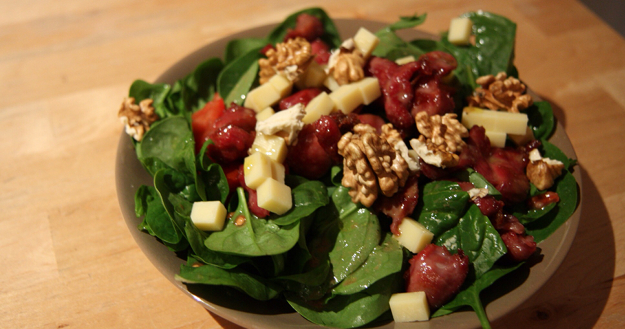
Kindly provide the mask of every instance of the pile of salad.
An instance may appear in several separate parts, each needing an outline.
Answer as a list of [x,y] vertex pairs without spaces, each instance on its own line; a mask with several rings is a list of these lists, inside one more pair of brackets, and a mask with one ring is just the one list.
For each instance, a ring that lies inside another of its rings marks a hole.
[[[245,107],[246,96],[260,85],[259,71],[268,54],[292,39],[307,40],[317,66],[327,67],[334,54],[347,48],[333,22],[321,8],[311,8],[292,14],[264,38],[235,39],[228,43],[223,59],[209,58],[174,85],[134,81],[122,108],[143,112],[139,124],[130,130],[138,159],[153,178],[153,186],[140,186],[135,194],[136,216],[144,218],[138,228],[153,236],[186,260],[176,278],[186,284],[225,285],[261,301],[283,298],[303,317],[319,325],[348,328],[362,326],[374,321],[391,321],[390,296],[408,291],[425,291],[432,317],[444,316],[466,307],[473,308],[485,329],[490,326],[479,293],[502,277],[540,255],[536,245],[546,239],[572,215],[578,204],[578,188],[570,169],[576,164],[548,140],[556,126],[550,103],[539,101],[524,109],[533,138],[518,145],[508,137],[505,148],[492,146],[481,125],[468,128],[452,165],[437,166],[411,154],[414,167],[389,196],[380,192],[368,207],[354,199],[354,187],[343,186],[347,168],[337,146],[338,140],[365,124],[378,133],[382,125],[391,123],[405,147],[422,134],[415,125],[415,115],[425,111],[430,115],[455,113],[459,122],[470,97],[476,95],[478,77],[504,73],[510,77],[519,77],[513,62],[516,25],[506,18],[488,12],[470,12],[462,15],[471,20],[474,41],[464,46],[451,43],[444,32],[439,40],[402,40],[395,31],[415,27],[425,21],[425,15],[406,17],[378,31],[372,31],[379,41],[362,66],[364,76],[378,78],[380,97],[347,113],[336,111],[301,126],[289,143],[284,165],[284,184],[291,189],[292,207],[279,215],[259,207],[257,192],[246,185],[243,165],[257,134],[257,111]],[[201,231],[190,218],[194,202],[219,201],[227,211],[224,227],[215,231]],[[533,153],[562,165],[552,185],[540,189],[524,175]],[[414,220],[432,234],[431,243],[415,254],[401,245],[399,228],[406,217]],[[331,93],[327,86],[306,89],[295,83],[291,91],[269,110],[277,115],[299,104],[305,105],[321,93]],[[125,115],[125,124],[132,125],[131,119]]]

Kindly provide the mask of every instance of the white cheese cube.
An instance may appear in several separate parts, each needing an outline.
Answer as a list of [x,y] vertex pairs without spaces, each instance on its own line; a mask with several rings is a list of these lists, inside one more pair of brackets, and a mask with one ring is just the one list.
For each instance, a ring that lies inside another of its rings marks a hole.
[[362,93],[358,87],[354,84],[347,84],[342,86],[341,86],[330,94],[329,97],[333,100],[336,109],[341,111],[346,114],[350,113],[360,105],[363,103],[363,97]]
[[276,162],[272,161],[271,163],[272,171],[272,178],[279,182],[283,184],[285,183],[285,167],[283,164]]
[[267,83],[271,85],[280,95],[280,98],[283,98],[290,94],[293,86],[292,82],[282,74],[276,74],[267,81]]
[[392,294],[389,303],[390,308],[395,322],[429,321],[430,311],[425,292],[421,291],[417,292],[409,292]]
[[305,108],[306,113],[302,120],[303,124],[308,124],[312,123],[316,121],[323,115],[327,115],[331,113],[334,108],[334,103],[333,101],[326,92],[322,92],[310,101]]
[[272,116],[275,112],[272,107],[268,107],[263,110],[257,113],[256,116],[257,121],[262,121],[267,119]]
[[256,189],[266,180],[272,177],[272,161],[268,156],[261,152],[257,152],[252,154],[244,159],[244,177],[245,183],[248,187],[252,189]]
[[257,113],[277,103],[281,98],[280,94],[271,84],[265,83],[250,91],[247,95],[243,106],[252,109]]
[[534,140],[535,139],[532,128],[528,126],[526,129],[526,133],[524,134],[519,135],[513,134],[509,134],[508,136],[515,144],[519,146],[523,146],[527,144],[529,142]]
[[285,141],[282,137],[275,135],[266,135],[261,133],[257,133],[254,141],[250,149],[250,155],[258,152],[263,153],[269,157],[273,162],[283,163],[286,157],[287,153],[287,146]]
[[280,215],[286,213],[292,206],[291,188],[288,186],[272,178],[267,178],[257,189],[257,200],[258,206],[269,211]]
[[411,55],[409,56],[408,56],[396,59],[395,62],[395,63],[399,65],[403,65],[408,63],[416,61],[415,57]]
[[368,105],[376,99],[381,96],[381,91],[378,79],[374,77],[366,77],[354,84],[360,89],[362,96],[364,105]]
[[323,83],[323,85],[327,87],[329,90],[333,91],[337,90],[340,86],[336,80],[330,75],[328,75],[325,79]]
[[469,45],[472,32],[473,22],[469,18],[465,17],[461,17],[459,18],[455,18],[451,20],[448,36],[448,41],[455,45]]
[[195,226],[204,231],[218,231],[223,229],[227,212],[225,206],[219,201],[201,201],[199,202],[194,202],[192,206],[190,217]]
[[501,148],[505,147],[506,138],[507,134],[504,132],[500,132],[485,130],[485,135],[489,138],[491,145],[492,146]]
[[503,132],[509,134],[525,134],[528,121],[527,113],[513,113],[509,112],[488,110],[472,107],[466,107],[463,109],[462,122],[468,129],[475,125],[482,126],[486,131],[499,132]]
[[411,252],[415,254],[422,250],[431,243],[434,235],[420,223],[413,219],[406,217],[402,221],[398,228],[400,235],[392,235],[399,243]]
[[361,27],[357,32],[353,38],[355,46],[358,48],[363,55],[363,58],[367,59],[369,57],[380,41],[379,38],[365,28]]

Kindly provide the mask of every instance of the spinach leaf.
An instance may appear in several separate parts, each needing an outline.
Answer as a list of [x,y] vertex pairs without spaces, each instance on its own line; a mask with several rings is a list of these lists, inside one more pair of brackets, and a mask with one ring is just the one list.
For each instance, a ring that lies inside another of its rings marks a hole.
[[210,265],[202,265],[198,266],[192,260],[185,264],[181,265],[180,274],[176,275],[175,279],[181,282],[189,284],[204,284],[229,286],[244,292],[255,299],[264,301],[275,298],[279,295],[281,291],[280,287],[268,280],[256,275],[251,274],[239,269],[224,269]]
[[554,131],[555,127],[555,120],[552,109],[550,103],[545,101],[536,102],[530,107],[523,111],[528,114],[528,124],[532,130],[535,138],[538,139],[548,139]]
[[212,99],[214,94],[217,90],[217,78],[224,66],[220,58],[210,58],[197,66],[197,68],[184,79],[184,87],[181,92],[182,97],[184,101],[186,113],[192,113],[202,108],[206,103]]
[[504,267],[496,266],[494,267],[479,278],[472,276],[470,272],[461,290],[451,301],[444,305],[433,313],[432,318],[449,314],[450,314],[464,306],[470,306],[476,313],[481,323],[483,328],[490,328],[490,324],[481,301],[480,298],[480,292],[493,284],[493,283],[507,274],[512,272],[524,264],[520,263],[510,267]]
[[195,161],[193,136],[188,123],[183,117],[176,116],[161,120],[154,124],[145,134],[141,142],[137,144],[136,152],[138,158],[151,175],[154,175],[157,170],[162,168],[162,166],[154,166],[154,160],[149,160],[152,158],[157,159],[168,166],[178,171],[191,174],[194,171]]
[[273,215],[272,218],[274,224],[281,225],[286,225],[294,223],[299,220],[312,214],[319,208],[328,204],[329,200],[325,185],[318,181],[307,181],[297,186],[292,189],[293,201],[293,206],[288,212],[282,215]]
[[140,189],[141,195],[137,196],[141,199],[142,206],[145,216],[140,228],[147,230],[147,232],[163,241],[163,242],[169,246],[174,246],[180,244],[184,240],[182,232],[176,226],[170,217],[162,202],[159,194],[155,188],[151,186],[147,186],[144,188]]
[[322,40],[332,48],[338,48],[342,42],[342,41],[337,29],[332,20],[322,8],[309,8],[297,12],[289,16],[268,35],[267,40],[270,43],[274,45],[277,43],[282,42],[289,30],[294,28],[296,24],[297,18],[299,15],[305,13],[317,17],[321,22],[324,28],[324,33],[321,37]]
[[207,140],[201,148],[197,161],[200,171],[194,176],[198,193],[203,200],[218,200],[225,204],[230,191],[229,185],[225,174],[222,167],[218,164],[213,162],[208,156],[206,152],[209,145],[213,144],[212,140]]
[[217,84],[218,92],[224,100],[226,106],[232,102],[242,105],[245,97],[257,79],[257,75],[259,68],[258,60],[264,55],[260,53],[260,48],[256,48],[251,50],[244,55],[232,61],[222,70],[217,79]]
[[165,100],[171,90],[171,86],[165,83],[157,84],[152,84],[142,80],[137,80],[130,86],[128,97],[134,97],[136,104],[145,99],[152,99],[156,114],[158,114],[160,118],[165,118],[169,116],[175,115],[179,112],[173,111],[166,106]]
[[475,188],[484,188],[488,190],[488,195],[491,195],[497,198],[501,198],[501,193],[489,182],[480,174],[472,168],[467,168],[466,170],[458,172],[457,175],[458,179],[467,182],[471,182]]
[[341,186],[333,192],[330,203],[316,212],[316,220],[310,231],[310,250],[314,257],[322,260],[329,259],[332,266],[334,284],[338,284],[362,264],[380,242],[381,234],[378,218],[365,207],[353,203],[348,193],[348,189]]
[[261,256],[282,254],[292,248],[297,242],[299,238],[299,220],[291,224],[282,226],[275,224],[273,220],[261,219],[250,213],[243,188],[237,188],[238,201],[238,205],[232,217],[234,219],[241,215],[246,218],[245,223],[239,226],[234,224],[234,220],[227,221],[225,228],[221,231],[211,233],[205,241],[205,245],[212,250],[232,254],[247,256]]
[[332,289],[332,295],[348,295],[356,293],[366,289],[379,280],[392,274],[400,272],[403,266],[404,254],[402,246],[393,238],[391,233],[386,233],[384,241],[381,245],[376,246],[364,263],[360,267],[347,277],[337,286]]
[[425,14],[418,16],[416,15],[409,17],[400,17],[400,20],[376,32],[375,34],[380,40],[372,54],[372,55],[386,58],[390,60],[394,60],[411,55],[415,56],[417,58],[426,52],[421,49],[410,42],[406,42],[395,33],[396,30],[410,28],[420,25],[425,21],[427,15]]
[[418,221],[426,227],[436,237],[458,225],[458,222],[465,212],[469,199],[468,193],[462,190],[460,186],[456,183],[448,181],[434,181],[425,185],[423,192],[423,204],[422,208],[418,213]]
[[540,149],[543,157],[554,159],[563,162],[565,169],[562,175],[556,181],[554,185],[551,189],[558,193],[560,200],[546,215],[527,224],[526,227],[527,234],[533,235],[536,242],[543,241],[560,227],[575,211],[577,207],[579,199],[578,185],[574,177],[568,169],[576,162],[567,157],[558,147],[547,141],[543,140]]
[[317,324],[331,327],[350,328],[362,326],[376,319],[389,310],[389,300],[392,293],[398,291],[401,283],[401,275],[395,274],[378,281],[367,289],[355,294],[334,297],[326,303],[320,303],[317,301],[306,301],[294,294],[286,294],[287,300],[294,309],[305,318],[312,322]]
[[255,49],[260,49],[268,44],[267,40],[263,38],[243,38],[241,39],[235,39],[230,41],[227,45],[225,50],[224,59],[226,66],[234,60],[247,53]]
[[482,214],[478,206],[473,203],[464,215],[460,219],[457,226],[454,227],[436,238],[434,242],[438,245],[444,246],[454,254],[459,248],[467,255],[473,267],[476,277],[479,278],[491,268],[500,257],[507,253],[507,249],[497,230],[493,227],[488,217]]

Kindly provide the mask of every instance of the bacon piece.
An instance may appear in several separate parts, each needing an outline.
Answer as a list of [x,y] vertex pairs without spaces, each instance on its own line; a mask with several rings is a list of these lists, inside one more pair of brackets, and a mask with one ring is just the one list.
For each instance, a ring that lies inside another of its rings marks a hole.
[[488,139],[485,134],[485,130],[480,126],[473,126],[469,132],[469,138],[467,142],[467,146],[462,150],[458,167],[463,168],[468,167],[472,167],[489,181],[502,195],[502,199],[506,204],[511,203],[518,203],[525,200],[530,187],[529,182],[525,174],[525,168],[527,164],[527,155],[524,151],[511,148],[492,148]]
[[468,273],[469,267],[469,259],[460,249],[454,256],[449,252],[446,247],[430,244],[423,250],[416,255],[409,261],[410,265],[410,269],[403,274],[406,281],[406,288],[407,292],[424,291],[429,305],[432,309],[436,309],[451,299],[458,291],[464,282]]
[[383,118],[377,115],[373,114],[358,114],[357,116],[361,123],[367,124],[375,128],[378,134],[381,134],[381,127],[386,123]]
[[501,237],[505,244],[509,252],[505,256],[510,262],[516,263],[528,259],[536,250],[536,244],[532,235],[527,235],[517,234],[513,232],[507,232],[503,234],[502,233]]
[[532,209],[536,210],[541,209],[552,203],[556,203],[560,201],[558,193],[552,191],[548,191],[544,193],[533,197],[531,197],[527,202],[528,209]]
[[390,217],[391,217],[392,221],[390,228],[392,233],[398,236],[400,233],[398,228],[404,218],[412,214],[418,202],[419,195],[418,178],[417,174],[408,178],[404,186],[397,191],[392,197],[387,197],[383,195],[379,196],[373,206],[376,212],[381,212]]
[[415,89],[415,98],[411,113],[414,117],[418,113],[423,111],[430,115],[442,115],[454,112],[455,104],[452,95],[453,90],[449,87],[440,82],[440,76],[430,76],[426,79],[420,79]]
[[325,150],[320,144],[315,133],[315,126],[307,123],[298,134],[297,144],[289,147],[286,162],[293,173],[309,179],[317,179],[323,176],[330,168],[333,162],[331,158]]
[[301,104],[305,106],[314,98],[322,92],[319,88],[309,88],[297,92],[283,99],[279,103],[279,109],[282,110],[288,109],[297,104]]
[[316,17],[306,13],[303,13],[297,16],[295,29],[288,29],[287,33],[284,38],[284,41],[294,38],[299,37],[305,38],[307,41],[311,42],[318,38],[322,36],[324,32],[324,27],[320,20]]
[[316,39],[315,41],[311,42],[311,54],[315,57],[315,61],[319,64],[327,64],[331,55],[330,48],[327,44],[320,39]]

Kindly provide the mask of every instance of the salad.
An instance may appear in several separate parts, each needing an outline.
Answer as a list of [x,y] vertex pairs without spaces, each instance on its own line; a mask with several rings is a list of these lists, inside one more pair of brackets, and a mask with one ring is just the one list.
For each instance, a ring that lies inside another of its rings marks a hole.
[[237,39],[228,42],[223,59],[209,58],[174,85],[134,81],[118,113],[135,146],[137,157],[153,180],[153,186],[140,186],[135,193],[135,213],[143,219],[138,228],[156,238],[186,260],[176,278],[187,284],[227,286],[262,301],[282,298],[307,320],[320,325],[349,328],[380,321],[413,321],[442,316],[472,307],[484,328],[490,327],[479,292],[541,254],[537,244],[546,239],[572,215],[578,204],[577,184],[571,172],[576,163],[548,141],[556,126],[550,104],[528,97],[513,62],[516,24],[505,18],[488,12],[468,12],[437,40],[402,40],[395,31],[421,25],[426,15],[403,17],[379,31],[360,30],[353,38],[342,39],[332,21],[322,9],[312,7],[290,15],[266,37]]

